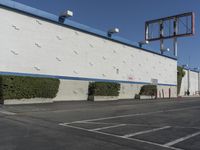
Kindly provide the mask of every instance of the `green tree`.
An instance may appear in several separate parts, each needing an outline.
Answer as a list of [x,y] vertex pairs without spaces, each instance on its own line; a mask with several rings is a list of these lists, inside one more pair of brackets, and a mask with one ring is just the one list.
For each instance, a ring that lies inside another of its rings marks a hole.
[[179,96],[181,87],[182,82],[182,78],[185,76],[185,72],[183,67],[178,66],[177,69],[177,93]]

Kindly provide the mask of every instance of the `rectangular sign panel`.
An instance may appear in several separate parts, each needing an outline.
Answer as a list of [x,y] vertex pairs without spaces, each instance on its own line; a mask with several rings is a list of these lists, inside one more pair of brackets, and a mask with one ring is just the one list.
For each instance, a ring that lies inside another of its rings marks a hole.
[[188,12],[190,13],[178,14],[180,15],[171,16],[154,20],[147,21],[145,24],[145,40],[148,41],[153,41],[165,39],[180,37],[189,36],[194,35],[195,30],[194,25],[195,21],[195,16],[193,12]]

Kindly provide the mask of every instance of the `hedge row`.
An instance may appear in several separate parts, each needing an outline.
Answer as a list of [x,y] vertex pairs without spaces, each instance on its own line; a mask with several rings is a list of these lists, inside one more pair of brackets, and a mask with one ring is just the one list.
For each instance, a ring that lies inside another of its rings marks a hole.
[[58,91],[60,82],[58,79],[42,78],[27,77],[11,76],[0,76],[0,100],[13,99],[20,99],[27,98],[25,99],[34,98],[54,98],[56,95]]
[[101,82],[100,82],[92,82],[89,84],[89,88],[88,95],[91,96],[118,96],[119,94],[120,88],[120,84],[118,83]]
[[[12,76],[0,76],[0,101],[2,104],[3,100],[10,99],[20,99],[41,98],[55,98],[58,91],[60,82],[59,79],[41,78],[28,77]],[[92,82],[89,84],[88,95],[91,96],[119,96],[120,89],[120,85],[119,83],[99,82]],[[146,95],[153,96],[156,94],[157,90],[157,86],[153,85],[145,85],[141,88],[140,93],[140,95]]]
[[[91,82],[89,85],[88,100],[93,100],[93,96],[119,96],[120,86],[120,84],[119,83],[115,83],[99,82]],[[145,85],[141,87],[140,93],[136,95],[135,99],[140,99],[140,95],[153,96],[157,96],[157,86],[155,85]]]

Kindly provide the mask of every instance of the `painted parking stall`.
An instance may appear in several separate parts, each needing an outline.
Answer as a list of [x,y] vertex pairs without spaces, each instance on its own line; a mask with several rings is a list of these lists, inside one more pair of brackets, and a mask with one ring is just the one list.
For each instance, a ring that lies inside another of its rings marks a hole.
[[[164,115],[164,117],[166,113],[180,113],[184,111],[200,111],[200,106],[194,106],[192,107],[187,107],[175,109],[171,109],[163,111],[159,111],[144,113],[134,114],[130,114],[117,116],[113,116],[102,118],[97,118],[86,120],[82,120],[69,123],[61,123],[58,125],[70,128],[91,132],[97,134],[101,134],[113,137],[114,138],[120,138],[126,140],[135,141],[165,148],[175,150],[186,150],[183,146],[185,142],[194,138],[198,138],[200,135],[200,127],[196,126],[189,126],[185,125],[180,126],[178,125],[174,126],[172,121],[162,123],[162,119],[160,124],[156,124],[153,119],[160,115]],[[145,117],[151,117],[153,122],[144,123]],[[143,123],[139,122],[136,118],[139,116]]]

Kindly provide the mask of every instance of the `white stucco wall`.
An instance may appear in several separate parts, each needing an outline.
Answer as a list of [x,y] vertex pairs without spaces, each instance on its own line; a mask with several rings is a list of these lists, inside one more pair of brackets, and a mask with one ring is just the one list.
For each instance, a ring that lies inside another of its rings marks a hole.
[[[140,90],[143,85],[141,84],[121,84],[120,94],[119,95],[119,99],[134,99],[136,94],[139,94],[140,92]],[[177,97],[177,87],[175,86],[159,86],[158,84],[157,89],[157,97],[160,98],[173,98]]]
[[158,86],[157,89],[158,90],[157,95],[158,98],[176,98],[177,96],[177,87],[173,86]]
[[55,101],[74,101],[79,100],[77,101],[83,100],[87,100],[88,96],[88,88],[89,82],[85,81],[64,80],[60,80],[60,83],[59,90],[56,97],[52,100]]
[[[180,96],[186,95],[185,94],[185,93],[188,89],[188,76],[189,78],[189,85],[190,95],[194,95],[198,93],[196,92],[199,91],[199,85],[200,87],[199,82],[200,79],[199,78],[198,72],[191,71],[187,70],[184,70],[186,74],[185,75],[183,79],[182,78],[182,83],[181,87]],[[189,72],[189,77],[188,75]]]
[[190,75],[190,93],[191,95],[195,95],[198,90],[198,73],[196,72],[192,72],[191,70]]
[[[60,84],[59,91],[57,94],[56,98],[53,99],[53,101],[64,101],[87,100],[88,96],[88,88],[89,82],[87,81],[82,81],[64,80],[60,80]],[[121,86],[119,94],[118,99],[134,99],[136,94],[139,94],[140,90],[143,85],[141,84],[129,84],[121,83]],[[157,96],[159,98],[172,98],[177,97],[177,90],[176,86],[157,86],[158,91]]]
[[188,70],[183,70],[185,71],[185,75],[182,79],[181,89],[180,90],[180,96],[186,95],[185,94],[188,89]]
[[99,79],[118,80],[140,82],[151,82],[152,78],[157,79],[159,83],[166,84],[172,84],[176,85],[176,72],[177,62],[174,60],[141,50],[140,49],[127,46],[108,40],[58,25],[45,21],[21,14],[2,8],[0,8],[0,15],[1,19],[0,30],[0,42],[1,40],[0,49],[1,53],[0,58],[0,71],[7,72],[13,72],[37,74],[54,75],[76,77],[95,78]]
[[139,94],[140,90],[143,85],[141,84],[121,84],[120,92],[119,97],[119,99],[134,99],[136,94]]

